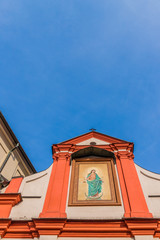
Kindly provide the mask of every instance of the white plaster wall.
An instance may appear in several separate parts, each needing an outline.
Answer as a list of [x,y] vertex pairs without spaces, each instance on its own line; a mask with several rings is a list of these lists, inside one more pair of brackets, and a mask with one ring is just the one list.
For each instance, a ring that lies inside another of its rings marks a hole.
[[115,166],[116,170],[116,174],[118,182],[119,192],[120,192],[121,204],[123,205],[119,206],[83,206],[77,207],[79,206],[72,207],[74,206],[68,206],[69,191],[70,187],[70,183],[72,167],[71,166],[70,173],[69,184],[68,188],[68,192],[66,208],[67,218],[70,219],[119,219],[123,218],[124,214],[124,208],[122,198],[119,181],[116,165]]
[[[7,240],[5,239],[10,240],[31,240],[31,238],[0,238],[0,239],[4,239]],[[34,240],[38,240],[40,238],[34,238]]]
[[[157,218],[160,217],[160,174],[157,174],[144,169],[139,166],[135,164],[139,178],[143,191],[145,197],[149,210],[153,215],[153,217]],[[153,195],[155,197],[149,197],[149,195]],[[159,194],[159,198],[158,196]]]
[[138,237],[138,235],[133,238],[136,240],[157,240],[160,238],[155,238],[151,235],[146,236],[146,235],[141,236],[139,235]]
[[57,235],[41,235],[39,239],[42,240],[57,240],[57,238],[58,240]]
[[51,170],[52,168],[52,164],[48,169],[39,173],[28,176],[24,178],[20,187],[19,192],[21,193],[23,201],[17,205],[13,207],[10,216],[11,219],[18,220],[16,219],[22,220],[36,218],[38,217],[42,210],[47,190],[50,177]]
[[90,145],[90,142],[96,142],[96,145],[107,145],[111,143],[104,141],[103,141],[93,137],[89,139],[81,142],[76,145]]

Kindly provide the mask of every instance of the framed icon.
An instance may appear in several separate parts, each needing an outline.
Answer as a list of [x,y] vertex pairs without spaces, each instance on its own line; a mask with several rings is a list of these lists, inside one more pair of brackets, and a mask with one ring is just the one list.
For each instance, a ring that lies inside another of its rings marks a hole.
[[72,171],[70,187],[69,206],[92,205],[121,205],[120,198],[117,181],[114,163],[113,164],[113,159],[109,158],[91,157],[86,158],[77,158],[72,161]]

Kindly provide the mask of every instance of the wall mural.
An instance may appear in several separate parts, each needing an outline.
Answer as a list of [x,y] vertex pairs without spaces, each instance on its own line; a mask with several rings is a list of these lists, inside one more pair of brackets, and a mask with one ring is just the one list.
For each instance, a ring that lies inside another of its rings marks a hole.
[[86,163],[81,163],[79,166],[79,173],[78,192],[78,200],[111,200],[111,193],[109,180],[108,167],[106,163],[90,163],[84,164]]
[[120,205],[120,201],[118,188],[113,161],[112,159],[96,158],[92,157],[92,158],[79,159],[73,160],[72,167],[72,175],[71,179],[70,190],[69,205]]

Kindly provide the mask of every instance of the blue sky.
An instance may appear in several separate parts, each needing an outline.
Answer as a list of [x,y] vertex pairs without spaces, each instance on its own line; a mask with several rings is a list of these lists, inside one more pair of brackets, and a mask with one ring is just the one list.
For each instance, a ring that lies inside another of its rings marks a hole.
[[60,0],[26,0],[0,0],[0,7],[0,104],[2,112],[36,169],[38,171],[48,168],[52,162],[51,145],[79,135],[89,131],[92,126],[99,132],[135,143],[135,162],[145,168],[160,173],[159,156],[160,134],[160,41],[160,0],[139,0],[103,0],[99,1],[93,0]]

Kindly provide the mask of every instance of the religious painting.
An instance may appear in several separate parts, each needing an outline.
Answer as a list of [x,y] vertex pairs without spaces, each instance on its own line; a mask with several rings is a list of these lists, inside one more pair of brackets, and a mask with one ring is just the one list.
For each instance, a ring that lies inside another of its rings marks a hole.
[[69,204],[70,206],[75,205],[120,205],[120,201],[118,188],[113,161],[113,159],[95,158],[91,158],[75,159],[72,164],[72,172],[70,188]]

